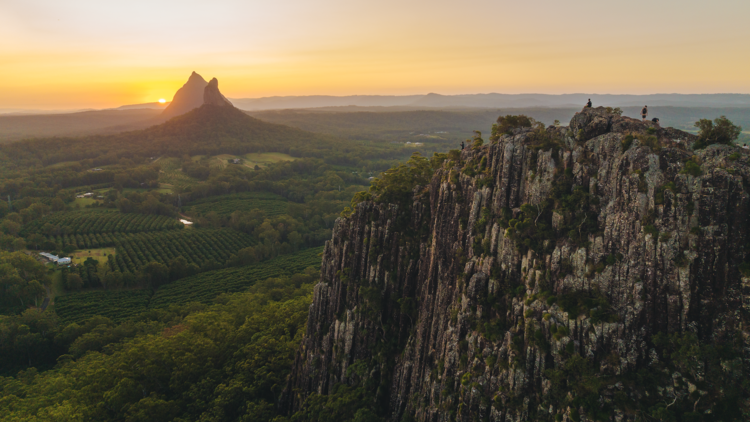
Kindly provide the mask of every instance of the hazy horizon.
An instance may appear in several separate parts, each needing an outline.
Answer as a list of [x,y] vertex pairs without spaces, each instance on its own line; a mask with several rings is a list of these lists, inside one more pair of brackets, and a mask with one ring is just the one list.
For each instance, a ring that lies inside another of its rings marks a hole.
[[7,0],[0,3],[0,91],[0,108],[39,109],[108,108],[170,99],[192,70],[218,79],[227,98],[324,95],[418,95],[434,92],[446,95],[485,93],[569,93],[606,92],[612,94],[686,93],[750,93],[749,58],[742,55],[750,30],[744,23],[750,4],[736,0],[721,0],[710,4],[696,0],[652,2],[637,0],[621,6],[586,0],[562,3],[545,0],[529,3],[471,0],[462,4],[388,1],[372,4],[328,0],[312,3],[294,0],[265,4],[223,0],[213,3],[139,0],[126,2]]

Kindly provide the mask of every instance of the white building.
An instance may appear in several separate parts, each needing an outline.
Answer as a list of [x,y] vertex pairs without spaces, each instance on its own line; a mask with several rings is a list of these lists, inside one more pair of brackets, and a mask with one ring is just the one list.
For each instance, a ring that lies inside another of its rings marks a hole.
[[52,262],[54,262],[58,264],[59,265],[66,265],[71,263],[71,258],[67,257],[65,257],[61,258],[55,255],[48,253],[44,252],[40,252],[42,253],[38,254],[46,258]]

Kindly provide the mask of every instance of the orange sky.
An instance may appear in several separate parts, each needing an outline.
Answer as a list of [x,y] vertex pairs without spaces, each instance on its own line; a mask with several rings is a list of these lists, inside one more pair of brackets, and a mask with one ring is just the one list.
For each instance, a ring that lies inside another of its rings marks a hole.
[[223,94],[233,99],[279,95],[420,94],[434,92],[446,94],[487,92],[590,93],[750,93],[750,26],[746,24],[750,3],[745,0],[649,0],[630,0],[617,5],[599,0],[518,0],[408,1],[303,0],[183,1],[0,0],[0,108],[99,108],[169,99],[194,70],[207,78],[218,77]]

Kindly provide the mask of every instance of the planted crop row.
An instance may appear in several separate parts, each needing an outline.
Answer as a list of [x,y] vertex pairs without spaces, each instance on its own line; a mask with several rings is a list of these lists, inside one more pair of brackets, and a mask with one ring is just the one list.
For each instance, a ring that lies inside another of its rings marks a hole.
[[116,322],[121,321],[136,315],[147,309],[151,295],[151,290],[130,290],[108,291],[99,290],[86,292],[72,293],[55,298],[55,311],[63,324],[74,323],[80,323],[93,316],[98,315],[107,317]]
[[166,232],[130,234],[114,236],[116,251],[116,265],[120,271],[126,271],[135,272],[148,263],[153,261],[166,264],[178,257],[183,257],[187,262],[200,266],[209,261],[214,261],[219,264],[223,264],[232,254],[236,254],[238,250],[254,245],[251,237],[245,234],[229,230],[186,230]]
[[134,290],[102,290],[74,293],[56,297],[55,302],[55,310],[62,324],[80,323],[96,315],[104,316],[118,322],[131,318],[149,309],[193,302],[208,303],[223,293],[244,291],[258,281],[273,277],[289,275],[303,271],[307,267],[320,265],[322,248],[311,248],[297,253],[283,256],[260,263],[248,266],[217,270],[203,273],[162,286],[153,295],[150,289]]
[[252,192],[239,194],[218,196],[205,198],[191,203],[185,210],[199,214],[204,215],[212,211],[222,216],[230,215],[235,211],[249,211],[255,209],[260,210],[270,217],[285,214],[287,210],[288,203],[286,199],[278,195],[264,192]]
[[319,266],[321,261],[320,254],[324,248],[311,248],[293,254],[285,255],[253,265],[212,271],[185,278],[159,288],[151,300],[149,307],[161,307],[173,304],[183,304],[191,302],[210,302],[222,293],[231,293],[245,290],[259,280],[297,273],[311,266]]
[[49,234],[51,229],[54,233],[72,234],[122,233],[150,232],[177,229],[184,227],[178,220],[167,216],[130,213],[111,212],[94,212],[86,210],[52,214],[51,216],[35,221],[26,226],[21,234],[25,235],[36,233]]

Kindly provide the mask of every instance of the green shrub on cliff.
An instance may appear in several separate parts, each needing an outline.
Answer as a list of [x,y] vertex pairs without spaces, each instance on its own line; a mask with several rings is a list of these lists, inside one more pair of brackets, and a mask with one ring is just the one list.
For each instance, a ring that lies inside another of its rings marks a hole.
[[686,162],[684,167],[680,173],[684,174],[688,174],[695,177],[698,177],[702,175],[702,170],[700,164],[692,158]]
[[490,139],[492,141],[497,141],[502,135],[511,134],[513,129],[527,127],[532,127],[535,122],[534,119],[524,115],[507,115],[498,117],[497,123],[492,125],[492,131]]
[[635,138],[632,134],[628,134],[622,138],[621,143],[623,151],[624,152],[630,149]]
[[441,154],[435,153],[431,159],[424,158],[416,151],[407,162],[406,164],[402,164],[385,171],[378,178],[374,179],[369,190],[372,199],[379,203],[390,203],[405,207],[411,203],[412,191],[417,185],[421,186],[425,186],[429,184],[435,170],[440,167],[447,158],[446,154]]
[[709,119],[701,119],[694,124],[699,130],[699,140],[694,144],[694,149],[701,149],[713,144],[730,144],[738,138],[742,131],[742,127],[734,125],[726,116],[721,116],[712,121]]

